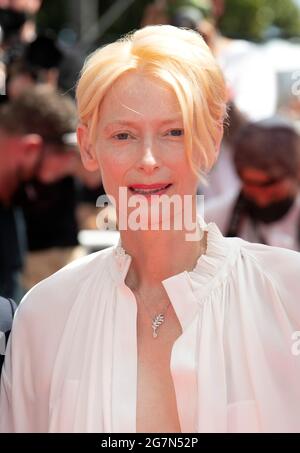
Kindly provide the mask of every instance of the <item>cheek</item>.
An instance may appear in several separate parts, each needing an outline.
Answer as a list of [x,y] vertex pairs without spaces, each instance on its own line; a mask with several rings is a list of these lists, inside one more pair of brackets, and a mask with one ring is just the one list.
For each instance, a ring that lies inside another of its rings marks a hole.
[[188,162],[187,161],[183,164],[182,162],[180,166],[178,166],[177,172],[180,182],[188,193],[192,193],[197,192],[198,185],[200,184],[199,176],[195,173]]
[[274,199],[280,199],[290,195],[293,193],[293,186],[291,182],[289,181],[286,182],[277,188],[273,190],[271,194]]
[[98,163],[102,176],[102,178],[107,180],[111,179],[119,182],[123,175],[134,165],[134,153],[125,149],[117,150],[109,146],[110,145],[106,141],[97,143],[96,156]]
[[60,164],[59,160],[54,157],[49,157],[44,161],[42,166],[42,170],[46,172],[55,172],[60,171],[62,166]]
[[125,185],[124,180],[125,182],[126,175],[130,167],[129,163],[126,160],[105,152],[98,154],[98,162],[102,180],[103,185],[105,190],[108,195],[112,195],[116,198],[118,194],[119,187],[123,186]]

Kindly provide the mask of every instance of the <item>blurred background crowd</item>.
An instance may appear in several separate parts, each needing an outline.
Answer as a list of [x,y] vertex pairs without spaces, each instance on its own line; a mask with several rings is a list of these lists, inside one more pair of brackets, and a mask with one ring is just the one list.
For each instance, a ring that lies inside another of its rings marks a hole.
[[216,222],[225,236],[239,236],[247,240],[296,250],[300,250],[300,28],[300,0],[38,0],[0,0],[0,295],[20,301],[22,295],[34,285],[79,256],[115,244],[119,234],[105,231],[96,205],[97,198],[105,193],[98,173],[88,173],[83,169],[76,143],[76,109],[74,97],[76,82],[85,58],[90,52],[131,30],[150,24],[169,24],[193,29],[202,35],[220,64],[228,85],[228,115],[219,160],[205,182],[199,185],[199,194],[205,195],[205,220]]

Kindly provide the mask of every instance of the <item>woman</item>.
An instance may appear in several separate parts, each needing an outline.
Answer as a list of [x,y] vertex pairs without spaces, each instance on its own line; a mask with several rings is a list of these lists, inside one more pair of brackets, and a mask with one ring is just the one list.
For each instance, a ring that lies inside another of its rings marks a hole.
[[[95,52],[86,62],[77,89],[79,117],[78,138],[85,167],[92,171],[99,167],[105,189],[116,205],[121,239],[119,245],[78,260],[37,285],[25,297],[17,313],[12,334],[11,351],[4,366],[1,396],[1,431],[30,432],[183,432],[300,431],[300,359],[297,355],[296,334],[300,328],[299,281],[298,274],[300,259],[297,253],[248,243],[236,238],[224,239],[215,224],[206,225],[200,216],[196,219],[196,192],[200,174],[209,170],[215,161],[222,136],[222,125],[225,114],[226,90],[222,74],[201,37],[194,32],[167,26],[154,26],[144,28]],[[173,210],[160,209],[159,200],[165,209],[169,200],[174,200]],[[180,229],[177,220],[184,220]]]

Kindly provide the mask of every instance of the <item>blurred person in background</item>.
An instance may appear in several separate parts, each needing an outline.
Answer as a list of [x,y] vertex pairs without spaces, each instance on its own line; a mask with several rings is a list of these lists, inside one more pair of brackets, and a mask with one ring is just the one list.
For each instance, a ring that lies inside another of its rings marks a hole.
[[[6,94],[6,67],[10,61],[22,55],[23,51],[27,44],[33,41],[36,37],[36,33],[35,16],[42,4],[42,0],[0,0],[0,60],[1,64],[0,69],[1,85],[0,87],[2,95]],[[0,100],[3,102],[7,99],[3,95]]]
[[77,234],[79,229],[76,214],[78,202],[78,191],[82,183],[94,186],[99,184],[100,179],[98,175],[88,173],[83,168],[78,150],[75,131],[77,120],[75,104],[69,97],[61,95],[46,85],[40,85],[26,91],[16,99],[8,104],[3,117],[3,123],[11,135],[25,130],[33,132],[39,137],[42,151],[42,158],[33,178],[20,186],[14,197],[15,204],[22,207],[25,218],[27,234],[28,250],[25,262],[23,277],[23,287],[27,290],[44,278],[53,273],[75,258],[82,255],[84,251],[78,244]]
[[[34,81],[48,83],[55,85],[63,92],[67,91],[74,97],[76,81],[83,63],[83,56],[78,49],[67,47],[57,40],[55,33],[50,30],[42,30],[38,33],[36,28],[35,17],[42,5],[42,0],[9,0],[5,2],[0,0],[0,30],[2,29],[2,40],[0,40],[0,60],[3,64],[0,68],[0,82],[2,79],[2,92],[7,91],[7,96],[2,96],[0,101],[5,102],[12,92],[19,92],[23,85],[25,87]],[[5,86],[10,83],[15,85],[9,91]],[[3,80],[7,81],[3,87]],[[6,80],[8,76],[11,80]]]
[[[22,293],[20,282],[20,277],[26,245],[26,238],[24,220],[21,210],[13,205],[12,200],[13,195],[21,181],[28,179],[33,175],[40,158],[40,138],[35,134],[29,132],[23,135],[17,134],[11,137],[4,124],[1,120],[0,125],[0,295],[20,300]],[[2,1],[0,3],[0,24],[1,32],[0,55],[2,62],[2,81],[1,94],[6,94],[6,77],[5,58],[8,52],[14,52],[21,42],[20,31],[26,20],[25,14],[14,9],[11,1]],[[1,102],[5,100],[6,96],[0,95]]]
[[[85,184],[95,187],[99,182],[99,176],[91,175],[84,170],[75,143],[76,113],[74,104],[71,99],[59,94],[47,85],[40,85],[24,92],[17,98],[2,106],[0,113],[0,154],[1,158],[0,185],[3,200],[7,205],[2,207],[1,249],[2,282],[0,294],[20,300],[11,290],[11,280],[20,275],[23,265],[27,239],[29,249],[24,272],[26,276],[26,290],[30,286],[29,282],[46,276],[61,267],[77,253],[77,238],[78,226],[76,216],[77,197],[76,180],[80,180]],[[19,207],[23,207],[26,220],[27,235],[25,236],[24,225],[20,218],[22,214]],[[18,206],[17,212],[19,216],[16,221],[16,209],[11,206]],[[39,277],[30,277],[37,274]]]
[[21,29],[25,22],[26,18],[24,14],[13,11],[10,7],[10,1],[0,0],[0,95],[0,103],[4,102],[6,99],[6,66],[11,54],[19,54],[20,50],[20,35]]
[[26,89],[39,83],[48,84],[52,86],[53,88],[58,89],[59,67],[62,60],[62,53],[58,47],[51,33],[47,33],[40,35],[24,49],[22,56],[10,62],[7,67],[6,89],[9,99],[14,99]]
[[[12,25],[17,23],[17,19],[21,14],[24,18],[24,21],[22,25],[18,27],[18,35],[20,41],[24,43],[31,42],[35,39],[36,35],[36,28],[35,17],[41,7],[43,0],[0,0],[0,7],[1,9],[8,19],[7,18],[7,22],[10,26],[9,29],[13,29]],[[14,27],[16,31],[17,27]]]
[[0,295],[12,298],[19,300],[21,296],[20,275],[22,269],[25,250],[26,248],[26,238],[24,220],[21,210],[13,205],[13,196],[21,182],[31,178],[39,165],[41,154],[41,138],[33,131],[23,129],[22,124],[18,124],[19,131],[12,132],[5,124],[6,111],[6,104],[0,108]]
[[73,97],[75,96],[75,87],[83,62],[83,56],[79,50],[65,46],[59,41],[51,30],[44,30],[39,33],[34,40],[26,46],[23,56],[21,59],[31,71],[34,71],[38,82],[48,83],[54,86],[59,90],[67,93]]
[[74,94],[75,83],[79,73],[82,62],[81,58],[75,54],[74,59],[71,53],[66,53],[59,45],[54,34],[49,31],[39,34],[33,42],[29,43],[17,57],[11,59],[6,66],[6,91],[9,99],[12,99],[19,95],[23,90],[38,83],[48,84],[62,92],[67,91],[70,96]]
[[299,188],[300,166],[300,138],[296,130],[287,120],[277,117],[254,124],[249,124],[243,127],[236,138],[234,149],[234,162],[237,173],[240,179],[241,188],[238,192],[227,194],[205,203],[205,215],[207,220],[216,222],[226,236],[238,236],[249,241],[287,248],[300,251],[300,193]]

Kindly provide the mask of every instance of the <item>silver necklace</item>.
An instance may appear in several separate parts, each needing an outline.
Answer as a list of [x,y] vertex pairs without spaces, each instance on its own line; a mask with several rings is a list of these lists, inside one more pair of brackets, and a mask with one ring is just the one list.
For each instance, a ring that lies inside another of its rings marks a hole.
[[160,312],[153,317],[152,318],[152,314],[149,311],[147,306],[144,303],[143,305],[148,313],[152,322],[151,326],[152,328],[152,334],[153,338],[157,338],[158,336],[158,328],[164,323],[165,319],[165,315],[170,305],[170,300],[162,312]]
[[[162,313],[158,313],[152,320],[152,326],[153,334],[153,338],[157,338],[158,334],[157,331],[160,326],[165,320],[165,314],[170,304],[170,302],[169,302]],[[147,310],[147,307],[146,308]]]
[[[147,307],[146,304],[142,304],[144,305],[152,321],[151,328],[152,326],[152,334],[153,338],[157,338],[158,336],[158,328],[164,323],[165,319],[165,315],[169,307],[171,302],[169,301],[163,311],[157,314],[153,317],[152,316]],[[199,254],[199,258],[204,252],[205,254],[206,247],[202,244],[201,251]],[[144,300],[139,295],[137,291],[136,290],[136,295],[138,295],[140,300]]]

